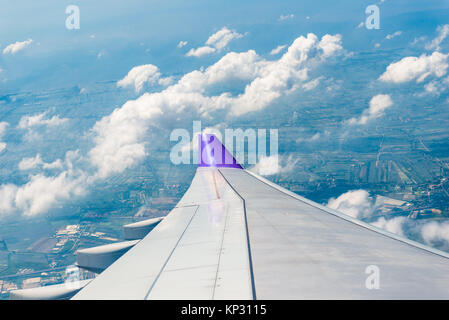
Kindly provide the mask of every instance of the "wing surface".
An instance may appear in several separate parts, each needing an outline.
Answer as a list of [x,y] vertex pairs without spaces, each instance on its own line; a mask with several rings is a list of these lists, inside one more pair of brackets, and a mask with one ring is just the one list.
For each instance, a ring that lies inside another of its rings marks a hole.
[[[281,187],[242,168],[232,159],[232,165],[221,165],[217,155],[230,156],[225,152],[208,152],[212,160],[202,159],[189,189],[174,209],[144,238],[75,295],[74,299],[418,299],[449,299],[449,255],[442,252],[387,232],[301,197]],[[200,143],[200,151],[205,148]]]

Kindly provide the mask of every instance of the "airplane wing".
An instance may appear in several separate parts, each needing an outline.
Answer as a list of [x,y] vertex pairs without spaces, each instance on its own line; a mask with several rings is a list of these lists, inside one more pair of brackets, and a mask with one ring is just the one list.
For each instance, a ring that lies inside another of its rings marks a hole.
[[190,187],[175,208],[144,237],[108,266],[95,278],[74,295],[73,299],[449,299],[449,254],[439,251],[385,231],[299,196],[241,167],[235,160],[221,162],[230,156],[221,144],[213,146],[214,136],[208,136],[200,144],[200,153],[203,157]]

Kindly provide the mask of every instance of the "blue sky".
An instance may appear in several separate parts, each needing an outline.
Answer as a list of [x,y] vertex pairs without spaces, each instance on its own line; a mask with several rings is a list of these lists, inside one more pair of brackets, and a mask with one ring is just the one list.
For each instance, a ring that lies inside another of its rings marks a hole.
[[[420,33],[427,34],[443,22],[448,13],[449,4],[445,1],[426,2],[424,7],[422,1],[386,1],[378,4],[381,11],[381,30],[356,29],[357,25],[366,18],[365,7],[373,2],[368,1],[155,1],[21,1],[4,3],[0,15],[0,46],[4,48],[11,43],[33,38],[32,48],[12,57],[0,56],[0,67],[4,70],[0,76],[7,79],[0,87],[0,92],[7,93],[36,88],[66,86],[106,80],[117,80],[133,66],[150,62],[169,74],[182,73],[217,60],[217,55],[202,59],[185,59],[183,50],[177,50],[176,45],[181,40],[188,41],[190,45],[199,45],[212,33],[226,26],[248,35],[230,45],[230,49],[237,51],[254,49],[260,54],[265,54],[278,45],[294,40],[299,35],[314,31],[317,35],[341,33],[344,37],[345,47],[351,51],[372,50],[372,43],[401,28],[407,38]],[[70,4],[78,5],[80,9],[81,26],[80,30],[66,30],[65,25],[65,7]],[[293,19],[279,20],[280,15],[294,15]],[[103,54],[102,59],[96,59],[99,53]],[[402,44],[396,41],[394,45]]]

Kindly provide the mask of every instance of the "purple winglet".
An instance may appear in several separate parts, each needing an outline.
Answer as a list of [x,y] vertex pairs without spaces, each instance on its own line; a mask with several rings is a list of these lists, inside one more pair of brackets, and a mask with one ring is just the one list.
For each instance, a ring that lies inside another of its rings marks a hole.
[[215,135],[211,134],[199,134],[199,167],[223,167],[243,169],[242,167],[230,153],[226,149],[220,141]]

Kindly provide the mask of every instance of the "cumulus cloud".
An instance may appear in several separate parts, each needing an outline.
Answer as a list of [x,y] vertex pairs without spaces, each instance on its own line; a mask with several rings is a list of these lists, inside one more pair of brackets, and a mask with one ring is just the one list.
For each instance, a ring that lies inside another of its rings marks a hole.
[[146,93],[138,99],[133,101],[129,101],[121,108],[117,109],[110,115],[105,117],[95,124],[93,130],[96,134],[95,141],[96,145],[89,153],[91,161],[98,169],[98,176],[105,177],[113,173],[119,173],[132,166],[146,155],[144,144],[139,141],[143,136],[146,130],[147,120],[155,116],[162,114],[161,108],[157,105],[152,105],[150,100],[152,96]]
[[378,79],[384,82],[401,83],[408,82],[416,79],[418,83],[423,81],[430,76],[434,76],[439,78],[445,75],[449,66],[447,62],[448,54],[444,54],[435,51],[430,55],[428,56],[424,54],[419,57],[407,57],[389,65],[384,73]]
[[61,200],[66,200],[72,198],[70,197],[83,194],[85,190],[84,190],[80,181],[83,177],[72,178],[66,170],[58,175],[53,177],[50,177],[40,174],[33,176],[29,182],[22,187],[18,188],[14,199],[14,203],[18,209],[23,211],[25,216],[32,216],[46,211],[52,207],[56,203]]
[[14,211],[15,210],[14,201],[18,187],[12,184],[7,184],[5,185],[1,185],[0,188],[0,217],[1,217],[10,213]]
[[379,228],[381,228],[389,232],[394,233],[401,236],[404,236],[403,231],[403,226],[406,219],[405,217],[396,217],[388,220],[383,217],[382,217],[377,220],[377,221],[370,223],[373,225]]
[[31,44],[34,41],[31,39],[30,39],[20,42],[19,41],[12,44],[10,44],[3,50],[3,54],[12,54],[12,55],[22,50]]
[[[206,117],[214,115],[225,117],[234,117],[261,110],[280,97],[301,88],[304,83],[308,81],[308,71],[324,62],[334,48],[339,48],[340,37],[324,37],[320,39],[309,33],[306,37],[302,36],[296,39],[279,59],[271,61],[262,58],[253,50],[240,53],[230,52],[207,68],[189,72],[167,87],[158,92],[145,93],[135,100],[131,100],[96,122],[91,131],[94,145],[85,156],[67,153],[58,174],[40,173],[31,176],[29,181],[22,186],[10,185],[0,185],[0,215],[12,212],[22,212],[26,215],[35,215],[45,212],[61,202],[82,194],[91,183],[122,172],[142,161],[148,152],[146,134],[151,127],[159,125],[163,121],[185,117]],[[37,126],[56,126],[68,120],[56,116],[50,117],[46,113],[23,117],[19,123],[19,128],[31,128]],[[290,157],[280,159],[281,163],[275,166],[273,159],[264,160],[266,169],[261,169],[263,174],[272,174],[292,169],[296,162]],[[210,93],[209,88],[226,84],[237,83],[240,87],[244,81],[243,90],[238,93],[225,92],[219,93]],[[22,168],[42,168],[46,165],[40,156],[22,162]],[[222,37],[215,37],[212,42],[217,48],[222,46]],[[86,171],[81,170],[79,162],[93,166]]]
[[117,86],[122,87],[134,87],[136,92],[140,92],[142,89],[145,83],[153,84],[158,82],[159,84],[164,85],[169,84],[172,78],[161,78],[161,73],[159,72],[159,68],[151,64],[137,66],[132,68],[125,77],[117,82]]
[[341,42],[341,35],[337,34],[338,35],[331,35],[327,34],[323,36],[321,40],[318,44],[318,48],[322,50],[323,54],[322,53],[322,58],[326,58],[331,56],[342,49]]
[[[404,237],[406,232],[413,235],[413,238],[421,237],[427,245],[433,246],[444,245],[447,250],[449,243],[449,222],[438,222],[434,221],[420,225],[404,216],[399,216],[388,219],[382,216],[369,223],[374,226]],[[370,197],[368,192],[364,190],[353,190],[345,193],[336,198],[331,198],[328,203],[327,206],[355,218],[365,220],[367,217],[370,221],[377,208],[382,205],[382,201],[375,201]]]
[[449,243],[449,223],[447,222],[443,223],[439,223],[434,221],[433,222],[427,223],[422,227],[421,232],[423,239],[427,244],[431,245],[436,242],[444,241],[448,243]]
[[274,156],[264,157],[259,160],[259,161],[252,169],[252,171],[264,176],[277,174],[281,171],[281,166],[279,165],[279,161],[278,156]]
[[174,77],[172,76],[168,76],[170,77],[165,77],[161,78],[158,80],[158,84],[162,86],[167,86],[173,83],[174,79]]
[[342,49],[341,44],[341,38],[339,35],[333,36],[325,35],[320,40],[313,34],[309,33],[306,37],[301,36],[295,40],[284,55],[279,60],[265,64],[261,71],[261,75],[247,86],[244,93],[236,99],[231,110],[232,114],[237,116],[252,111],[256,111],[262,109],[283,94],[296,90],[300,84],[308,79],[308,72],[309,68],[306,64],[312,60],[317,61],[323,61]]
[[[308,34],[306,38],[302,36],[296,39],[280,59],[273,61],[268,61],[259,57],[254,50],[240,53],[231,52],[227,54],[214,64],[204,70],[195,70],[181,77],[177,82],[160,92],[152,93],[146,93],[136,100],[130,101],[97,123],[93,130],[96,135],[95,140],[96,145],[89,153],[91,163],[98,168],[98,174],[103,177],[120,172],[132,166],[146,156],[145,145],[143,138],[146,131],[150,124],[160,118],[162,114],[169,112],[177,114],[184,112],[206,116],[217,111],[225,111],[230,116],[239,116],[249,112],[261,110],[278,98],[301,87],[301,83],[308,79],[307,71],[310,67],[307,62],[322,63],[331,52],[336,52],[340,46],[341,37],[329,37],[325,36],[320,40],[313,34]],[[207,88],[220,83],[231,82],[235,80],[249,81],[243,93],[234,96],[227,92],[214,96],[209,96],[205,94]]]
[[23,158],[20,162],[18,166],[20,170],[28,170],[33,169],[42,164],[43,163],[41,158],[39,154],[38,153],[35,157],[27,158]]
[[269,157],[265,156],[261,158],[257,164],[250,169],[252,171],[258,174],[263,176],[267,176],[274,175],[282,173],[291,172],[294,168],[299,159],[294,160],[291,154],[287,159],[283,158],[278,155],[270,155]]
[[223,28],[210,36],[206,42],[204,46],[194,49],[193,48],[187,52],[186,56],[190,56],[199,57],[216,52],[216,51],[220,51],[226,47],[231,40],[238,39],[244,36],[233,30],[223,27]]
[[19,123],[18,128],[23,129],[25,129],[40,126],[45,126],[52,127],[61,125],[68,121],[68,119],[66,118],[61,118],[57,115],[54,116],[50,118],[44,118],[48,115],[48,111],[43,112],[43,113],[31,116],[24,116],[20,119]]
[[271,50],[270,54],[272,55],[276,55],[280,53],[287,45],[280,45],[278,46],[272,50]]
[[426,45],[426,49],[429,50],[440,50],[440,45],[443,41],[449,34],[449,24],[445,24],[447,25],[440,26],[437,28],[438,36],[429,43]]
[[[25,184],[21,186],[17,186],[12,184],[0,185],[0,216],[4,216],[16,212],[20,212],[26,216],[32,216],[43,213],[62,201],[84,194],[85,188],[89,182],[87,175],[83,172],[74,168],[73,162],[78,156],[77,152],[69,151],[66,155],[64,162],[65,169],[55,176],[47,176],[41,173],[31,176],[30,180]],[[28,159],[28,163],[24,162],[22,165],[32,166],[39,162],[39,158],[32,160]],[[58,163],[56,160],[53,164]]]
[[[380,216],[376,221],[369,222],[371,225],[401,236],[405,236],[405,232],[413,235],[413,239],[421,237],[427,245],[434,246],[442,245],[447,249],[449,242],[449,222],[438,222],[434,221],[420,225],[404,216],[399,216],[388,219]],[[371,220],[377,209],[382,205],[382,201],[375,201],[370,197],[368,192],[364,190],[353,190],[345,193],[336,198],[331,198],[328,203],[327,206],[355,218],[363,220],[367,218]]]
[[327,206],[331,208],[341,212],[355,218],[361,219],[367,217],[371,215],[374,209],[374,202],[367,191],[361,189],[359,190],[355,190],[349,191],[343,194],[336,198],[329,199]]
[[213,53],[217,50],[216,49],[212,47],[206,46],[202,46],[204,47],[201,47],[194,49],[193,48],[189,50],[186,54],[186,56],[193,57],[199,57]]
[[226,47],[230,41],[241,38],[244,36],[233,30],[229,30],[228,28],[224,27],[223,28],[214,34],[210,36],[206,42],[206,45],[212,46],[216,48],[218,50],[220,50]]
[[34,157],[26,158],[24,158],[20,161],[18,166],[20,170],[24,171],[25,170],[29,170],[41,167],[45,169],[62,169],[63,165],[62,159],[58,159],[51,163],[45,163],[41,158],[40,154],[38,154]]
[[392,102],[390,95],[380,94],[375,96],[371,99],[369,104],[369,108],[365,110],[360,118],[353,118],[349,120],[349,124],[365,124],[370,120],[378,118],[383,115],[385,110],[389,108],[393,105],[393,100]]

